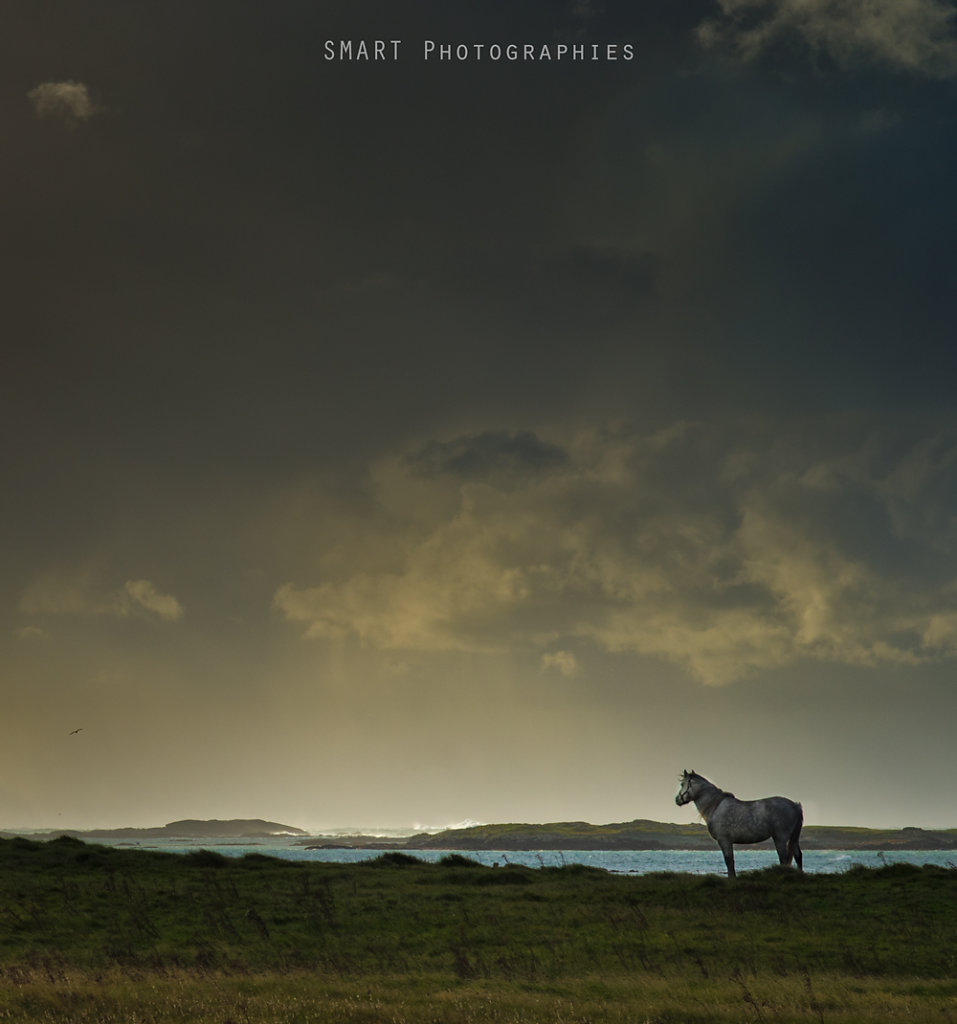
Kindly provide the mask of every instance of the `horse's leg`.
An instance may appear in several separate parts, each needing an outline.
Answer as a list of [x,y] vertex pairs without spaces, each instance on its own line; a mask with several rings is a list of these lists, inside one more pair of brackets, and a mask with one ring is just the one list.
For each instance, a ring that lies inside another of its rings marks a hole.
[[802,852],[799,843],[799,837],[804,818],[798,821],[789,838],[787,844],[789,856],[788,861],[790,862],[792,856],[799,871],[803,871],[803,863]]
[[790,864],[792,859],[790,851],[790,840],[784,837],[775,835],[773,839],[777,854],[781,865],[786,866]]
[[725,840],[723,841],[718,841],[725,861],[729,878],[735,878],[736,876],[734,861],[733,846],[732,842]]

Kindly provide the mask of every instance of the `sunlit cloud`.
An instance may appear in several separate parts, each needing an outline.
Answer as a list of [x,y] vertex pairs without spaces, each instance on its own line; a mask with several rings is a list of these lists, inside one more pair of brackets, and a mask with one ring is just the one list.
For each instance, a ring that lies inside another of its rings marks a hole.
[[931,77],[948,77],[957,72],[957,39],[954,34],[955,16],[953,5],[942,0],[719,0],[721,16],[705,21],[697,32],[704,45],[728,47],[744,60],[751,59],[774,44],[800,38],[812,49],[843,63],[862,58]]
[[164,621],[172,622],[181,619],[184,614],[184,609],[178,600],[171,595],[162,594],[157,591],[155,585],[149,580],[127,581],[124,585],[123,592],[133,607],[142,609],[157,616]]
[[[806,658],[859,666],[915,664],[957,652],[957,591],[934,552],[952,543],[954,526],[943,513],[934,520],[935,493],[955,478],[955,438],[916,443],[902,456],[880,451],[880,442],[859,438],[828,458],[812,440],[743,441],[685,424],[648,438],[615,432],[578,436],[550,471],[528,476],[522,485],[445,474],[458,503],[423,531],[395,530],[396,566],[385,572],[372,569],[305,587],[285,583],[275,594],[275,606],[288,620],[305,626],[305,636],[329,640],[352,637],[367,646],[392,651],[538,652],[542,667],[571,675],[579,664],[562,643],[587,641],[602,651],[654,656],[683,666],[702,682],[718,685]],[[383,494],[390,507],[408,507],[422,482],[413,470],[404,477],[382,475],[389,487],[405,489],[402,502]]]
[[575,675],[578,670],[578,663],[574,653],[563,650],[542,654],[542,670],[554,669],[564,676],[569,677]]
[[86,85],[72,80],[56,82],[45,82],[37,86],[27,94],[40,118],[58,117],[71,121],[85,121],[98,111],[91,99]]
[[405,567],[400,573],[357,574],[339,583],[300,588],[287,584],[278,589],[273,604],[291,621],[307,624],[306,636],[338,639],[352,634],[366,644],[388,650],[489,652],[503,649],[500,617],[504,609],[522,602],[530,593],[523,568],[497,564],[489,555],[488,545],[494,543],[467,514],[438,529],[435,534],[409,552]]
[[25,641],[34,641],[40,639],[46,635],[44,631],[39,627],[31,625],[25,625],[14,630],[14,635],[19,639]]
[[88,568],[67,572],[51,572],[38,577],[25,591],[19,602],[19,611],[29,615],[112,616],[122,618],[139,613],[168,622],[178,621],[184,614],[183,606],[174,596],[160,593],[150,580],[132,580],[115,589],[104,588],[98,581],[97,574]]

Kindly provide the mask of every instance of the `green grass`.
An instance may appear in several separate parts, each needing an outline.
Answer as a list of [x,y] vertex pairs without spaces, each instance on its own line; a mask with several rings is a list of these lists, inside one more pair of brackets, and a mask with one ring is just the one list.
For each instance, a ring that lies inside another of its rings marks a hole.
[[594,868],[487,868],[456,855],[431,865],[399,853],[352,865],[291,862],[254,855],[235,860],[205,851],[186,856],[91,846],[69,838],[45,843],[16,839],[0,843],[0,1021],[78,1022],[214,1022],[385,1021],[406,1024],[435,1021],[598,1022],[796,1021],[957,1020],[957,870],[906,865],[852,870],[843,875],[806,875],[780,868],[742,874],[737,880],[681,874],[615,876]]

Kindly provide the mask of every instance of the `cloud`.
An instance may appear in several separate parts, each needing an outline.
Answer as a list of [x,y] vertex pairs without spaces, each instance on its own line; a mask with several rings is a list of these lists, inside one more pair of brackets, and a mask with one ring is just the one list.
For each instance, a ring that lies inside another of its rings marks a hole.
[[26,641],[32,641],[40,639],[46,635],[44,631],[40,628],[32,625],[28,625],[17,628],[13,634],[19,639]]
[[126,581],[123,589],[123,593],[133,608],[138,607],[168,622],[178,621],[184,614],[184,609],[177,599],[171,595],[164,595],[159,593],[152,582],[148,580]]
[[554,669],[560,672],[563,676],[570,677],[576,674],[578,670],[578,663],[574,654],[568,651],[561,650],[550,653],[546,653],[542,655],[542,670]]
[[97,112],[97,108],[91,101],[86,84],[70,80],[59,82],[46,82],[37,86],[28,93],[28,98],[32,101],[38,117],[59,117],[73,122],[87,120]]
[[92,615],[116,613],[117,603],[116,595],[105,594],[96,584],[94,571],[86,568],[76,570],[47,572],[39,576],[27,587],[19,602],[19,611],[29,615]]
[[946,556],[956,539],[949,496],[957,485],[957,435],[943,433],[906,442],[860,430],[838,440],[811,429],[772,441],[758,428],[705,429],[695,424],[683,424],[646,437],[615,429],[581,434],[564,448],[568,457],[517,485],[450,477],[445,482],[458,500],[433,502],[435,485],[414,473],[379,478],[388,490],[405,489],[401,501],[388,492],[379,496],[388,509],[413,508],[416,494],[436,512],[432,523],[391,524],[389,566],[342,573],[312,586],[283,585],[275,592],[274,607],[312,638],[354,640],[385,651],[535,652],[543,667],[572,672],[577,663],[563,646],[586,641],[602,651],[657,657],[684,667],[700,681],[716,685],[807,659],[852,665],[912,665],[957,655],[957,582]]
[[497,547],[495,524],[480,523],[467,509],[408,552],[402,570],[394,573],[358,573],[342,581],[303,589],[288,583],[277,590],[273,605],[291,621],[307,624],[307,637],[341,638],[352,634],[368,645],[389,650],[490,652],[505,649],[507,641],[501,634],[501,616],[504,610],[523,601],[528,595],[526,572],[520,567],[502,564],[489,553]]
[[589,21],[604,14],[604,6],[601,0],[571,0],[568,4],[568,11],[571,16],[585,21]]
[[561,447],[541,440],[533,432],[490,432],[462,437],[448,442],[429,442],[408,458],[408,462],[415,472],[428,476],[447,474],[463,478],[482,478],[494,475],[528,475],[550,470],[567,463],[567,455]]
[[699,38],[705,45],[727,47],[747,61],[780,42],[798,38],[811,48],[843,64],[862,58],[930,77],[949,77],[957,72],[957,39],[954,34],[955,13],[952,5],[944,0],[718,0],[722,16],[705,21],[698,29]]
[[184,616],[184,608],[174,596],[161,594],[150,580],[130,580],[118,589],[105,589],[98,583],[97,574],[92,570],[85,568],[71,572],[53,572],[38,577],[22,595],[19,605],[20,612],[32,615],[49,614],[60,615],[95,616],[104,615],[123,618],[135,613],[146,613],[167,622],[177,621]]

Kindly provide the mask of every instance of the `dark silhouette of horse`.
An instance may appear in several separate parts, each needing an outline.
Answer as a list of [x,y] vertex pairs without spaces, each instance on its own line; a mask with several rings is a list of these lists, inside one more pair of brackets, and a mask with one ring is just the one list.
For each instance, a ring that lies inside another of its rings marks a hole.
[[732,793],[722,790],[694,771],[685,770],[681,777],[681,786],[674,802],[681,806],[693,801],[722,852],[730,878],[735,877],[733,843],[750,844],[773,839],[780,863],[789,866],[794,859],[798,870],[803,870],[802,853],[799,844],[799,837],[803,823],[803,810],[801,804],[780,796],[748,801],[737,800]]

